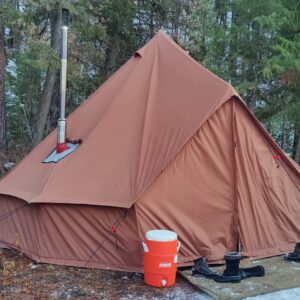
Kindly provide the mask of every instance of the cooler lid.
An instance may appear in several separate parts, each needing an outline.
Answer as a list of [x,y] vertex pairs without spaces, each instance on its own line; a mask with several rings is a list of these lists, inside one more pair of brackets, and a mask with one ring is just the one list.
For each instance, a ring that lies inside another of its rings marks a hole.
[[167,230],[151,230],[146,233],[146,238],[147,240],[156,241],[172,241],[177,240],[177,235],[175,232]]

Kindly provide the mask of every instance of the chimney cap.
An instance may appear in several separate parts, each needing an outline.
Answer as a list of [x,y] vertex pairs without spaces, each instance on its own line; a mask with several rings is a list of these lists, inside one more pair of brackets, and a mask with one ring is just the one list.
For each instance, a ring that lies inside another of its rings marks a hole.
[[64,7],[62,9],[62,22],[63,26],[68,26],[69,24],[69,12],[68,8]]

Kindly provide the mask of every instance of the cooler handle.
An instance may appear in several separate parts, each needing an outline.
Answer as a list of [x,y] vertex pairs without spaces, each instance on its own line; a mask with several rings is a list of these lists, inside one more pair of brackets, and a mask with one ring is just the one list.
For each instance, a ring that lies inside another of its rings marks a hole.
[[181,244],[179,240],[177,243],[177,251],[178,253],[181,246]]
[[149,252],[149,250],[147,244],[142,241],[142,243],[143,249],[145,253],[148,252]]

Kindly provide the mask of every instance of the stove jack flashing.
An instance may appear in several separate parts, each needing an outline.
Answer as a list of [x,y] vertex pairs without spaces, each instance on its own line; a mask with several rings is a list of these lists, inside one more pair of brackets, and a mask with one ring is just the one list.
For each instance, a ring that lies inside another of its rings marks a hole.
[[73,141],[66,139],[66,132],[67,128],[65,116],[65,110],[66,88],[67,60],[67,39],[68,33],[69,13],[68,9],[64,8],[62,10],[62,16],[61,39],[61,61],[60,84],[60,115],[58,120],[57,131],[57,146],[43,162],[44,163],[55,163],[62,159],[74,151],[80,144],[82,140],[77,140]]

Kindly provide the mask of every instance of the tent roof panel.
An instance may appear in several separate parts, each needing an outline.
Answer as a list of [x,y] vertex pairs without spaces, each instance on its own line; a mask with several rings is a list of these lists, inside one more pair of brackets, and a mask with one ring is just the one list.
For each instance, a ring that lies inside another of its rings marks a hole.
[[85,101],[68,119],[68,134],[70,138],[82,139],[83,143],[71,154],[56,164],[45,164],[41,163],[56,145],[56,131],[52,133],[40,144],[10,173],[0,183],[0,192],[19,197],[29,202],[86,204],[125,207],[130,207],[143,192],[147,189],[160,173],[174,158],[183,146],[220,105],[236,94],[235,90],[227,83],[210,72],[196,62],[163,32],[159,32],[117,72]]

